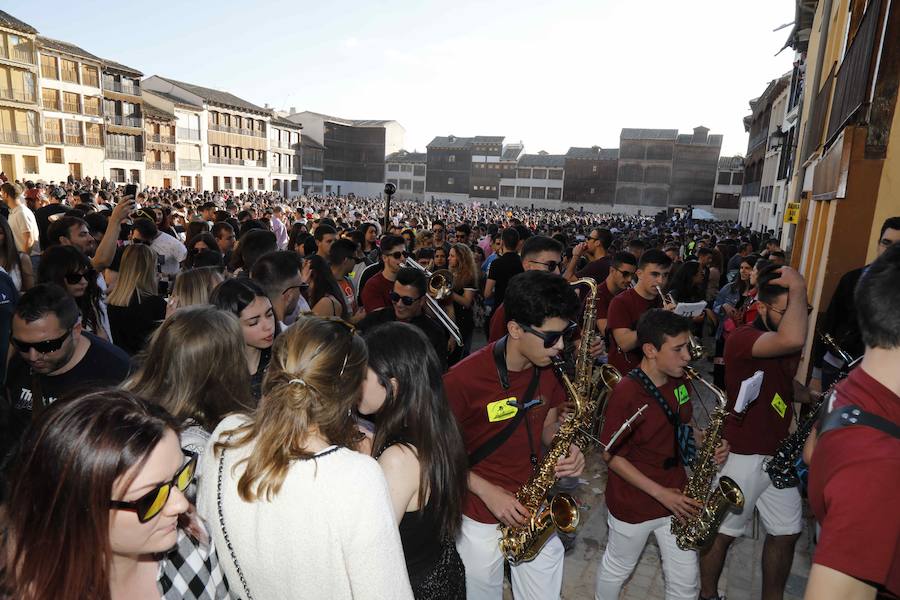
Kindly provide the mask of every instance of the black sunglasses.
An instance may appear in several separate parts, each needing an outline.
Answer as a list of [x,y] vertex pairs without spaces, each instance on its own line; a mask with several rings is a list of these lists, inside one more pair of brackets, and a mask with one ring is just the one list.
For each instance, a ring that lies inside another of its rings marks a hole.
[[190,457],[187,463],[181,467],[170,482],[161,483],[144,495],[134,501],[128,501],[110,500],[111,508],[132,511],[136,512],[140,523],[145,523],[159,514],[166,504],[173,486],[177,487],[181,492],[185,492],[194,478],[197,462],[197,454],[184,452]]
[[542,339],[544,348],[550,349],[557,344],[560,338],[570,335],[577,329],[577,323],[573,322],[569,322],[569,324],[561,331],[544,332],[524,324],[518,323],[523,330],[536,336]]
[[403,296],[391,290],[389,296],[393,304],[400,301],[406,306],[410,306],[424,296],[421,296],[414,298],[407,296]]
[[409,253],[405,251],[395,251],[397,252],[389,253],[385,253],[384,256],[389,256],[397,260],[408,257]]
[[615,267],[610,267],[621,274],[624,278],[628,280],[632,279],[635,274],[635,272],[634,271],[622,270]]
[[96,277],[96,273],[93,269],[89,269],[85,271],[80,273],[67,273],[64,277],[66,282],[71,285],[75,285],[81,282],[82,278],[86,281],[90,281],[91,279]]
[[542,265],[546,267],[548,271],[552,272],[558,270],[559,266],[560,266],[561,262],[555,261],[551,261],[545,262],[534,260],[530,260],[529,262]]
[[20,353],[28,353],[33,347],[39,354],[46,354],[54,352],[60,349],[65,341],[72,331],[72,329],[68,329],[62,336],[54,339],[31,343],[22,341],[15,338],[9,338],[12,344]]

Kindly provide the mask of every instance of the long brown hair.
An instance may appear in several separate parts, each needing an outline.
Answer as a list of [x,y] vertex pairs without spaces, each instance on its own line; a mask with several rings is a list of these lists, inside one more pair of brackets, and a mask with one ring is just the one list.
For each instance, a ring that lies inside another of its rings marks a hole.
[[136,293],[139,304],[142,297],[157,295],[157,282],[156,275],[157,253],[145,244],[127,245],[122,255],[120,269],[115,288],[108,295],[108,304],[112,306],[128,307],[132,298]]
[[100,391],[66,402],[58,402],[48,407],[39,423],[26,436],[18,464],[11,478],[11,496],[8,507],[9,523],[9,562],[3,585],[19,600],[110,600],[110,506],[115,482],[134,467],[142,465],[169,429],[178,432],[178,423],[161,408],[125,391]]
[[471,288],[478,288],[478,271],[475,264],[473,252],[467,245],[460,243],[456,243],[451,246],[451,250],[455,251],[457,255],[457,266],[453,270],[454,289]]
[[249,422],[221,436],[226,439],[215,444],[216,451],[254,444],[250,455],[244,461],[246,467],[238,482],[238,494],[247,502],[263,499],[270,500],[279,493],[293,460],[310,458],[314,455],[306,447],[310,432],[314,428],[331,444],[353,446],[359,437],[351,412],[358,403],[366,373],[367,353],[364,341],[354,334],[352,326],[337,318],[302,317],[276,339],[271,360],[262,387],[263,395],[257,410]]
[[243,335],[239,322],[234,315],[207,305],[196,305],[179,309],[164,321],[151,338],[146,351],[140,358],[141,368],[124,383],[122,387],[144,397],[153,399],[182,422],[191,418],[210,433],[228,413],[251,410],[250,379],[246,365]]

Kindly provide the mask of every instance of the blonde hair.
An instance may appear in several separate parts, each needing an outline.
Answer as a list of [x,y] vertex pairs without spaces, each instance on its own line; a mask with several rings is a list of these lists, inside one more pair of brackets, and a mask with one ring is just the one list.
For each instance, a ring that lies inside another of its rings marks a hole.
[[221,419],[229,413],[248,410],[252,407],[251,386],[245,359],[243,333],[238,320],[234,315],[207,305],[198,305],[180,309],[164,321],[151,337],[147,348],[140,360],[140,369],[122,384],[122,388],[159,404],[182,422],[191,419],[208,431],[212,431]]
[[459,289],[464,287],[477,289],[478,285],[478,270],[475,264],[474,255],[472,251],[467,245],[461,243],[451,244],[451,250],[457,254],[457,266],[453,271],[454,288]]
[[293,460],[313,458],[313,453],[306,448],[311,431],[315,430],[331,444],[352,446],[360,436],[350,412],[358,403],[366,373],[367,351],[363,340],[354,334],[352,326],[337,318],[302,317],[276,339],[271,360],[263,384],[263,395],[258,408],[250,421],[234,430],[222,434],[225,441],[216,443],[216,452],[253,444],[251,454],[242,461],[246,467],[238,482],[238,492],[243,501],[270,500],[279,493]]
[[108,297],[108,304],[113,306],[128,307],[132,298],[136,293],[139,303],[142,295],[150,296],[157,294],[157,280],[156,276],[157,254],[149,246],[142,244],[137,244],[126,247],[122,255],[119,274],[115,287]]
[[211,291],[225,279],[216,267],[200,267],[185,271],[179,274],[173,287],[172,298],[176,301],[178,308],[201,304],[209,304]]

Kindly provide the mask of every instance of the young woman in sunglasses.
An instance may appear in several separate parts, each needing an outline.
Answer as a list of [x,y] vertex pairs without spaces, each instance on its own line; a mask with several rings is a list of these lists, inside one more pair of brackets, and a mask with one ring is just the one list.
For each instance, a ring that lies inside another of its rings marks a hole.
[[38,283],[53,283],[65,289],[75,300],[81,312],[82,324],[85,330],[107,341],[114,342],[111,333],[105,301],[97,280],[98,275],[88,257],[71,245],[51,247],[42,253],[38,271]]
[[287,598],[378,600],[412,599],[398,528],[393,518],[388,488],[382,471],[372,458],[354,451],[361,435],[351,412],[358,404],[366,375],[367,353],[365,344],[346,321],[303,316],[277,339],[259,407],[251,416],[229,416],[216,428],[202,460],[198,510],[210,525],[216,545],[222,549],[222,566],[238,597],[258,599]]
[[178,441],[178,423],[165,410],[125,391],[103,391],[50,406],[25,439],[19,464],[12,476],[12,493],[8,506],[9,528],[4,552],[7,559],[4,582],[5,591],[18,600],[57,600],[157,598],[225,599],[229,597],[216,554],[200,521],[187,515],[190,507],[183,494],[193,479],[197,458],[184,455]]

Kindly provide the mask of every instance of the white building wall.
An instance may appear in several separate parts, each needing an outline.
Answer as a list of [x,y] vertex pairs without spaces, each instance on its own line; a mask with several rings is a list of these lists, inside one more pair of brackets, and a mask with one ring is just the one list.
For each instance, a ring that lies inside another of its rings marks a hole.
[[385,124],[385,157],[404,148],[405,130],[398,122],[391,121]]

